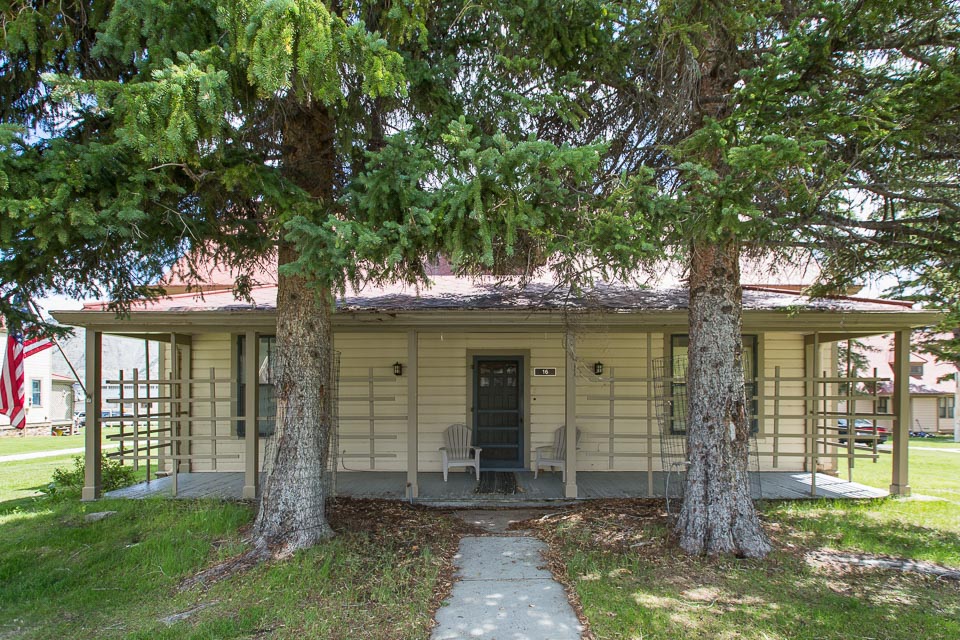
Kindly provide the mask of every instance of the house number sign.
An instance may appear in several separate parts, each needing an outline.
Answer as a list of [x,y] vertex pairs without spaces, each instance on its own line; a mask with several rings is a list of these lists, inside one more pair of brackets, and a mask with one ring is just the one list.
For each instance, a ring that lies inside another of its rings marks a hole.
[[556,368],[534,368],[534,376],[557,376]]

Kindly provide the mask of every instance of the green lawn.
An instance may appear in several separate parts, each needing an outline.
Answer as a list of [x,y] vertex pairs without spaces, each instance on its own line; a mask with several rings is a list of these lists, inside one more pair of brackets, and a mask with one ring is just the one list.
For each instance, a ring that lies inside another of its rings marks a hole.
[[[252,507],[242,503],[153,499],[144,501],[103,500],[92,504],[69,501],[39,500],[0,504],[0,638],[52,639],[75,638],[123,638],[151,640],[195,638],[365,638],[386,640],[428,637],[438,579],[447,572],[463,525],[449,516],[395,503],[351,502],[337,506],[330,515],[338,537],[285,561],[265,564],[208,588],[176,593],[180,581],[213,562],[244,550],[243,534],[252,517]],[[167,625],[160,619],[202,606],[202,610],[185,620]],[[115,510],[117,514],[99,522],[84,521],[85,512]]]
[[[82,429],[80,434],[72,436],[7,436],[0,438],[0,457],[20,454],[68,449],[84,448],[84,436]],[[103,430],[103,441],[106,446],[114,443],[106,437],[119,432],[119,427],[110,427]]]
[[40,495],[40,489],[48,485],[54,470],[60,467],[70,467],[73,462],[73,455],[60,456],[29,460],[0,463],[0,508],[7,502]]
[[[763,517],[777,550],[766,561],[690,558],[681,553],[669,539],[667,521],[660,502],[625,501],[584,505],[537,524],[538,533],[550,543],[554,569],[574,588],[597,639],[701,638],[836,639],[960,638],[960,586],[957,582],[889,571],[854,569],[844,566],[817,566],[807,561],[806,552],[823,548],[882,554],[931,561],[960,569],[960,454],[910,448],[910,478],[913,491],[937,500],[801,501],[772,502],[761,506]],[[886,489],[890,484],[891,455],[885,452],[876,464],[858,461],[853,480]],[[917,439],[911,447],[937,446],[951,448],[955,444]]]
[[[720,638],[805,639],[812,640],[858,638],[888,639],[960,637],[960,588],[953,582],[886,571],[853,570],[843,567],[819,567],[807,562],[804,552],[835,541],[817,539],[811,531],[795,528],[795,520],[811,513],[782,513],[776,505],[764,515],[778,549],[764,561],[692,558],[679,551],[666,535],[666,521],[661,502],[618,501],[580,506],[536,523],[540,535],[550,543],[553,568],[574,588],[596,639],[707,639]],[[900,549],[912,547],[917,531],[892,524],[872,526],[872,533],[897,536]],[[839,517],[830,521],[838,530],[848,532],[863,525],[869,514],[862,519]],[[829,511],[831,504],[815,503],[820,510]],[[951,554],[957,552],[957,539],[954,535]]]

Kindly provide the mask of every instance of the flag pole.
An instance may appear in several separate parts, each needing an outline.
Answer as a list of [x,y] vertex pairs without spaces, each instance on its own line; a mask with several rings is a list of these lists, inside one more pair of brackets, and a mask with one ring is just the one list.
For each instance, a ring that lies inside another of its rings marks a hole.
[[[50,338],[53,343],[58,349],[72,373],[76,381],[80,386],[85,397],[88,395],[84,384],[81,380],[74,367],[61,346],[54,336],[51,335]],[[33,307],[34,311],[37,315],[38,320],[42,321],[42,314],[39,308],[35,302],[31,300],[30,303]]]

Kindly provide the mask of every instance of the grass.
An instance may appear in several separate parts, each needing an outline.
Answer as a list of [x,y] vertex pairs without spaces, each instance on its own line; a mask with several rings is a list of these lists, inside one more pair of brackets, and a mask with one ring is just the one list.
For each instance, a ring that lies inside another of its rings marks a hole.
[[574,588],[596,639],[702,638],[835,639],[855,637],[883,639],[960,637],[960,591],[956,584],[923,576],[815,565],[806,561],[805,552],[820,543],[767,513],[778,550],[764,561],[687,557],[666,536],[666,521],[660,502],[625,501],[616,503],[578,506],[573,511],[553,516],[536,524],[540,535],[550,542],[554,569]]
[[[286,561],[265,564],[208,588],[177,593],[178,582],[216,561],[243,551],[243,532],[252,517],[252,507],[241,503],[152,499],[143,501],[107,500],[88,505],[70,501],[32,500],[0,505],[0,636],[36,639],[93,638],[169,639],[194,638],[427,638],[437,582],[446,572],[462,526],[450,516],[398,504],[353,502],[338,504],[330,515],[338,536]],[[98,522],[86,522],[85,512],[115,510],[117,514]],[[187,619],[167,624],[161,618],[202,607]]]
[[[910,482],[914,493],[938,498],[934,500],[900,499],[772,502],[762,506],[762,516],[777,549],[766,561],[690,558],[681,553],[669,539],[667,521],[658,502],[629,501],[584,505],[536,524],[537,532],[550,543],[554,569],[569,583],[578,596],[596,639],[680,638],[877,638],[960,638],[960,585],[919,575],[835,565],[821,566],[806,560],[808,551],[826,548],[931,561],[960,569],[960,454],[914,447],[960,448],[955,443],[930,440],[911,441]],[[853,480],[886,489],[891,479],[891,456],[887,452],[876,464],[858,461]]]
[[[875,553],[936,562],[960,568],[960,454],[943,451],[918,449],[914,446],[925,446],[929,440],[912,441],[909,456],[909,477],[914,499],[895,498],[865,501],[803,501],[775,503],[768,508],[766,516],[789,527],[801,536],[808,536],[819,544],[842,550]],[[888,488],[891,480],[892,455],[883,452],[877,463],[857,461],[852,480],[874,487]],[[916,496],[936,498],[931,501]]]
[[[79,448],[84,448],[84,434],[82,433],[72,436],[10,436],[0,437],[0,457],[11,455]],[[106,436],[115,434],[119,432],[119,427],[103,428],[104,444],[110,445],[115,443],[106,439]]]
[[40,490],[49,484],[53,471],[60,467],[67,467],[72,465],[73,455],[68,455],[58,456],[38,459],[0,463],[0,507],[7,502],[27,499],[40,495]]

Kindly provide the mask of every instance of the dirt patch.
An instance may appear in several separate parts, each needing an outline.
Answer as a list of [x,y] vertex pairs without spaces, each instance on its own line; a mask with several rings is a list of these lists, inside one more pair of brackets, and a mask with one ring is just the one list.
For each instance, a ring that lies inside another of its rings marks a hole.
[[665,534],[668,530],[668,517],[662,500],[627,499],[623,500],[596,500],[564,508],[540,517],[511,525],[511,529],[530,529],[547,542],[557,542],[565,530],[575,529],[577,534],[595,547],[609,551],[638,551],[651,547],[662,547],[666,542]]

